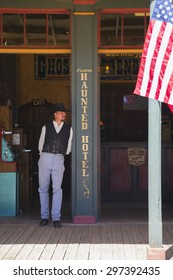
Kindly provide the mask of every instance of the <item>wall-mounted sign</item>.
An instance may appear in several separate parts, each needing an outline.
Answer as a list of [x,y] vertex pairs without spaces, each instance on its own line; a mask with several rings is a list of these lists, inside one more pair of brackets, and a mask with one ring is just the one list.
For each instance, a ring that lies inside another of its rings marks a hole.
[[100,61],[100,79],[103,80],[136,80],[138,73],[140,63],[141,55],[142,54],[135,54],[123,53],[121,54],[117,53],[119,54],[114,54],[101,56]]
[[34,75],[35,79],[42,80],[51,79],[49,80],[56,79],[69,79],[70,77],[70,56],[68,55],[46,55],[42,54],[44,55],[34,55]]
[[37,99],[33,99],[32,104],[33,102],[33,106],[42,106],[46,104],[47,102],[48,101],[44,98],[41,98]]
[[141,166],[139,165],[145,164],[146,152],[145,148],[137,148],[131,147],[133,148],[128,148],[128,160],[129,164],[136,166]]

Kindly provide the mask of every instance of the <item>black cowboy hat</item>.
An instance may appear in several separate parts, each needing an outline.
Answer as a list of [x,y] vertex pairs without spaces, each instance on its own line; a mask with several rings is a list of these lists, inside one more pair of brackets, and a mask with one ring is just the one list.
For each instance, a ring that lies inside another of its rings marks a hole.
[[61,112],[66,112],[70,111],[66,109],[63,103],[55,103],[55,105],[54,103],[52,107],[53,111],[52,112],[54,113],[58,111]]

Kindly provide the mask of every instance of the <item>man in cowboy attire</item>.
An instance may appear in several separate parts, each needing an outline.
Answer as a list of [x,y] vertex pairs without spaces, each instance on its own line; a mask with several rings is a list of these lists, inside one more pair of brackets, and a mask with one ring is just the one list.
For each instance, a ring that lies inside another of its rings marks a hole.
[[41,209],[41,219],[40,226],[46,226],[49,221],[49,194],[50,178],[52,181],[52,202],[51,215],[53,224],[56,229],[61,227],[60,219],[61,215],[62,195],[62,189],[61,187],[65,168],[64,165],[64,156],[72,151],[71,150],[72,138],[73,134],[72,127],[64,122],[66,117],[66,110],[63,103],[58,103],[53,105],[53,121],[48,122],[47,124],[42,127],[41,133],[39,141],[38,148],[40,153],[40,157],[38,162],[39,172],[39,189],[38,189],[40,201]]

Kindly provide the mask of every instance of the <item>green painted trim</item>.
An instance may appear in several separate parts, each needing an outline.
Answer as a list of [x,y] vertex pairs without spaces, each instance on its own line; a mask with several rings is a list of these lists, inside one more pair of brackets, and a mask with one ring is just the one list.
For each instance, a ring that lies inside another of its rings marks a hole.
[[[156,101],[158,100],[149,99],[148,123],[148,148],[149,146],[148,155],[148,202],[149,224],[149,246],[152,248],[161,248],[162,246],[163,233],[162,228],[162,201],[161,178],[161,102]],[[154,1],[151,0],[150,11],[152,13],[154,6]]]
[[23,0],[16,0],[18,1],[10,0],[0,0],[0,8],[16,8],[23,9],[27,8],[28,9],[33,8],[48,9],[55,8],[66,9],[70,9],[74,6],[73,5],[71,0],[33,0],[27,0],[29,1]]
[[[0,0],[0,8],[17,8],[21,9],[28,8],[28,9],[32,8],[49,9],[53,8],[68,9],[73,9],[74,5],[72,0],[28,0],[30,1],[22,0],[16,0],[18,1],[10,0]],[[97,0],[95,5],[76,5],[75,9],[91,9],[95,8],[95,9],[116,8],[149,8],[149,0],[116,0],[118,1],[112,0]]]
[[101,0],[96,3],[97,8],[102,8],[100,9],[107,8],[149,8],[150,5],[149,0],[118,0],[119,1],[111,0],[107,1],[103,0]]
[[148,120],[149,118],[148,145],[149,148],[148,151],[148,200],[149,225],[149,245],[153,248],[158,247],[158,248],[162,247],[162,201],[161,196],[162,198],[161,189],[161,103],[156,100],[149,99],[149,111]]
[[[74,222],[81,220],[85,223],[86,221],[86,217],[90,217],[89,221],[97,220],[98,214],[98,170],[99,166],[98,162],[99,146],[99,135],[98,131],[99,121],[98,114],[99,110],[98,101],[99,96],[98,91],[98,65],[97,42],[97,18],[95,14],[93,15],[72,15],[72,26],[73,30],[72,45],[72,124],[74,132],[72,160],[72,216]],[[85,107],[81,105],[86,96],[87,104]],[[84,147],[87,147],[86,151]]]

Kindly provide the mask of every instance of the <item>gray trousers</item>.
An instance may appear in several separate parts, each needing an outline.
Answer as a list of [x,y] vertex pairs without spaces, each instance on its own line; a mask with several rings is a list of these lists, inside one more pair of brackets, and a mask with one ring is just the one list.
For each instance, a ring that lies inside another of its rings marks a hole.
[[42,219],[49,219],[50,214],[49,199],[49,193],[50,179],[52,179],[52,204],[51,213],[52,221],[59,220],[60,220],[61,215],[62,197],[62,188],[61,188],[63,177],[65,167],[64,166],[64,156],[59,154],[55,154],[47,153],[42,152],[39,159],[38,163],[39,171],[39,186],[38,190],[39,192],[41,211],[40,209]]

